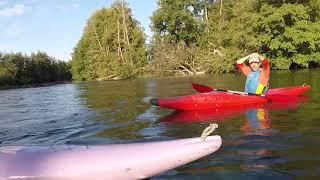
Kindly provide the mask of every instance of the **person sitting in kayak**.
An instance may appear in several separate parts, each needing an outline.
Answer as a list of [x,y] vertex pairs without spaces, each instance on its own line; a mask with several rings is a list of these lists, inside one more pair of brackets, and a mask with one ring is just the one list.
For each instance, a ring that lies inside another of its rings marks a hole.
[[[237,67],[243,74],[247,76],[247,78],[245,88],[245,92],[250,93],[259,94],[263,94],[267,91],[269,83],[269,77],[270,73],[269,60],[263,56],[259,54],[255,53],[253,53],[236,61],[237,63]],[[243,63],[247,60],[249,60],[249,67]]]

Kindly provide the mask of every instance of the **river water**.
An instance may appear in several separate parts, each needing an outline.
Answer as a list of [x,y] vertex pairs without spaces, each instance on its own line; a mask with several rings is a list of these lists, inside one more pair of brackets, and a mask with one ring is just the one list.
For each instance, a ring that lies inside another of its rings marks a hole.
[[215,153],[194,162],[151,178],[154,179],[271,179],[320,178],[320,110],[319,91],[320,70],[315,68],[310,70],[290,71],[277,71],[271,72],[270,87],[279,87],[299,85],[304,83],[312,85],[312,89],[297,103],[285,104],[255,108],[229,113],[222,112],[216,113],[176,113],[171,110],[151,106],[147,101],[154,96],[160,98],[192,94],[196,92],[191,87],[191,82],[203,84],[222,89],[242,90],[245,82],[245,77],[238,73],[232,74],[223,74],[207,76],[189,77],[150,78],[121,81],[108,81],[64,84],[45,87],[4,90],[0,91],[0,146],[15,145],[46,145],[69,144],[85,144],[89,145],[100,144],[123,143],[167,140],[200,136],[205,127],[212,122],[218,123],[219,127],[214,133],[222,136],[223,142],[221,149]]

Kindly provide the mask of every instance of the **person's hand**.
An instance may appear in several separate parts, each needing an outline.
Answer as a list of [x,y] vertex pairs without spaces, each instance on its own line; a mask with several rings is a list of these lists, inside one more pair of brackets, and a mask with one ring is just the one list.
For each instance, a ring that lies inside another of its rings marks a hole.
[[242,58],[237,60],[237,62],[236,60],[237,64],[242,64],[243,63],[248,59],[249,59],[251,54],[249,55],[248,55]]
[[252,53],[251,55],[250,53],[250,58],[255,58],[253,57],[259,58],[261,56],[257,53]]
[[262,55],[257,53],[253,53],[249,55],[251,59],[252,58],[259,58],[261,61],[265,59],[266,58]]

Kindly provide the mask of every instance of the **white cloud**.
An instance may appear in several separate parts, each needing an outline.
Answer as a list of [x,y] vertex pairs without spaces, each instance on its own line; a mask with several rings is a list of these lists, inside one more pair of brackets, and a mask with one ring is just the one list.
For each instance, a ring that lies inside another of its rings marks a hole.
[[67,8],[63,5],[56,5],[55,8],[61,11],[65,10]]
[[4,17],[15,16],[21,15],[25,12],[25,8],[24,4],[16,4],[12,7],[8,8],[0,9],[0,16],[6,16]]
[[72,7],[76,9],[79,8],[80,5],[76,3],[74,3],[73,2]]
[[37,3],[41,0],[30,0],[27,2],[33,3]]
[[6,5],[7,3],[7,1],[5,0],[0,0],[0,6]]
[[[70,8],[70,5],[65,5],[59,4],[61,5],[56,5],[55,7],[56,9],[61,11],[65,11]],[[71,8],[77,9],[81,6],[77,3],[73,3],[72,5],[71,3]]]

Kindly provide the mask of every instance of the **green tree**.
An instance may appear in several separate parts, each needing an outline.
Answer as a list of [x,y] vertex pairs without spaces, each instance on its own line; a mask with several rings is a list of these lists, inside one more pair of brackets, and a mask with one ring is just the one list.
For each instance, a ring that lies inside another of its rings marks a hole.
[[[223,7],[222,13],[217,13],[222,4],[214,3],[209,12],[209,29],[200,42],[203,48],[208,50],[203,53],[205,55],[209,53],[205,52],[220,52],[215,54],[216,58],[212,57],[213,71],[226,71],[234,69],[229,64],[233,64],[234,60],[248,53],[257,51],[264,54],[271,59],[271,64],[273,69],[286,69],[298,67],[308,67],[311,61],[319,63],[319,44],[320,36],[318,32],[320,27],[319,21],[319,5],[318,1],[300,0],[275,1],[263,0],[258,1],[244,0],[226,1]],[[210,59],[210,54],[206,56]]]
[[97,11],[90,17],[85,28],[81,38],[74,50],[72,57],[72,69],[73,79],[78,80],[85,80],[106,79],[118,76],[116,77],[127,78],[137,76],[143,72],[143,68],[146,63],[146,55],[145,38],[142,30],[138,22],[133,17],[130,9],[129,9],[127,4],[122,1],[117,1],[109,8],[104,8]]
[[207,12],[211,4],[215,1],[193,0],[189,0],[185,1],[181,0],[174,1],[166,0],[159,0],[158,3],[159,8],[154,12],[151,18],[152,23],[151,27],[154,33],[153,40],[151,44],[151,52],[149,53],[151,56],[151,70],[157,74],[168,75],[176,74],[179,75],[189,75],[202,74],[209,71],[208,65],[209,66],[207,59],[197,58],[197,55],[202,49],[198,47],[202,37],[207,28],[208,13]]
[[261,51],[266,53],[269,57],[273,59],[272,64],[275,69],[288,69],[295,66],[302,67],[308,67],[309,63],[313,61],[320,62],[320,56],[319,52],[320,42],[320,26],[319,15],[316,4],[311,1],[306,0],[304,1],[293,0],[281,3],[278,2],[274,4],[265,3],[261,3],[261,5],[259,17],[260,21],[255,24],[256,31],[259,37],[259,42],[262,44]]
[[82,37],[77,44],[72,55],[72,59],[70,63],[71,65],[72,78],[75,80],[84,81],[87,79],[89,79],[89,77],[87,77],[86,66],[88,61],[86,58],[86,51],[89,47],[89,42],[90,41],[86,40]]
[[152,18],[151,16],[152,26],[151,24],[152,29],[155,33],[155,37],[156,41],[161,41],[167,43],[177,43],[182,41],[188,45],[196,42],[198,37],[204,30],[204,25],[205,25],[203,20],[204,16],[203,11],[205,7],[206,1],[192,0],[174,0],[176,1],[168,0],[159,0],[158,3],[159,8],[154,12]]
[[61,61],[57,61],[57,60],[49,56],[43,52],[38,52],[36,53],[32,53],[31,56],[24,55],[21,53],[0,53],[0,85],[18,85],[37,84],[50,82],[71,80],[70,66],[68,66],[66,62]]

